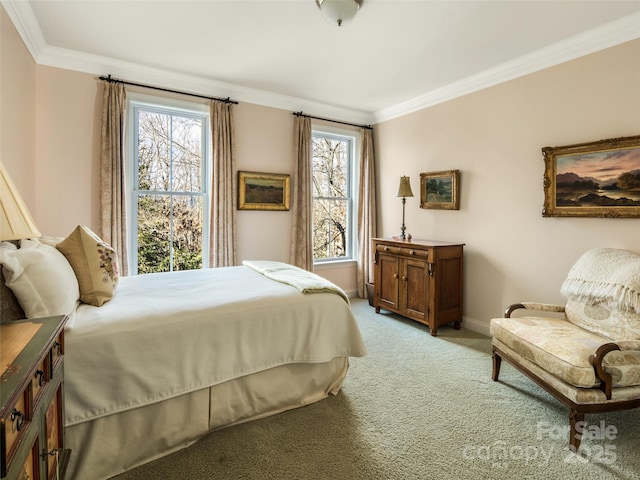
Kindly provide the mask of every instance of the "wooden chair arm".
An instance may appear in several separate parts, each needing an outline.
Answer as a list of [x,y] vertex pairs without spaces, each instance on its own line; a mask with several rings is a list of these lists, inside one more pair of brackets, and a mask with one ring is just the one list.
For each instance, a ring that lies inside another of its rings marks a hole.
[[533,311],[547,312],[564,313],[566,307],[563,305],[540,303],[528,302],[523,302],[521,303],[513,304],[508,307],[505,312],[504,317],[509,319],[513,311],[520,309],[535,310]]
[[596,375],[601,380],[600,388],[605,394],[607,400],[611,400],[612,390],[612,376],[604,371],[602,364],[605,356],[610,352],[620,350],[620,347],[615,343],[611,342],[602,345],[596,350],[595,354],[591,356],[590,360],[594,367]]

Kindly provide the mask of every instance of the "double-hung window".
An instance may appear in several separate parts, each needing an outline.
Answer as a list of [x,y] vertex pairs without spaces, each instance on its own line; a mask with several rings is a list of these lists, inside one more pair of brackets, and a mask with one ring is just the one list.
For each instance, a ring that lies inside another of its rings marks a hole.
[[354,225],[356,203],[354,199],[355,183],[355,165],[356,137],[352,134],[314,129],[312,133],[313,155],[312,193],[313,197],[313,244],[314,262],[317,264],[331,261],[355,259],[356,255],[355,249],[356,233]]
[[202,268],[208,260],[209,184],[209,121],[206,107],[180,105],[156,101],[140,101],[132,99],[129,105],[129,217],[130,221],[129,244],[131,274],[161,272]]

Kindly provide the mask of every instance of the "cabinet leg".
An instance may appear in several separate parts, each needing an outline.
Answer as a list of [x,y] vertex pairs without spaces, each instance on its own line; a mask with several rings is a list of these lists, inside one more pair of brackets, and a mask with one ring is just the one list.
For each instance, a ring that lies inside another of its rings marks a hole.
[[376,306],[375,309],[375,313],[379,314],[380,312],[380,307]]
[[433,328],[435,329],[431,329],[430,334],[431,332],[431,336],[436,337],[437,335],[437,328]]
[[457,321],[455,322],[454,323],[454,329],[456,330],[460,330],[461,326],[461,321]]

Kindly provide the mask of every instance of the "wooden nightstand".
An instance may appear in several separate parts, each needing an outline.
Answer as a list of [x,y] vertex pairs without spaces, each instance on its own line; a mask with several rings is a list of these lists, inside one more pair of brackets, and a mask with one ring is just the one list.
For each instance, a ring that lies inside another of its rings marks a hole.
[[71,451],[65,449],[64,424],[63,367],[64,343],[64,326],[68,317],[59,316],[47,318],[16,321],[0,325],[0,397],[1,401],[0,420],[0,478],[10,480],[26,478],[32,480],[63,480]]

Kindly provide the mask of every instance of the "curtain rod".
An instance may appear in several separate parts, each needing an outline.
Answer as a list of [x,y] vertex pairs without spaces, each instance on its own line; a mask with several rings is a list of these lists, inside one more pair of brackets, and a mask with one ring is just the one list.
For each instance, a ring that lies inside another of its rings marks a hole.
[[298,116],[310,118],[320,120],[336,123],[341,124],[357,127],[368,129],[372,129],[374,128],[370,125],[363,125],[346,122],[330,119],[314,116],[305,114],[302,111],[298,112],[293,112],[293,115]]
[[110,74],[106,77],[102,76],[98,79],[105,81],[115,83],[121,83],[127,85],[135,86],[157,90],[171,93],[175,93],[185,95],[196,97],[204,99],[222,101],[226,103],[238,104],[238,102],[230,99],[230,97],[224,98],[219,98],[206,96],[187,92],[170,89],[154,86],[131,82],[126,81],[112,78]]

